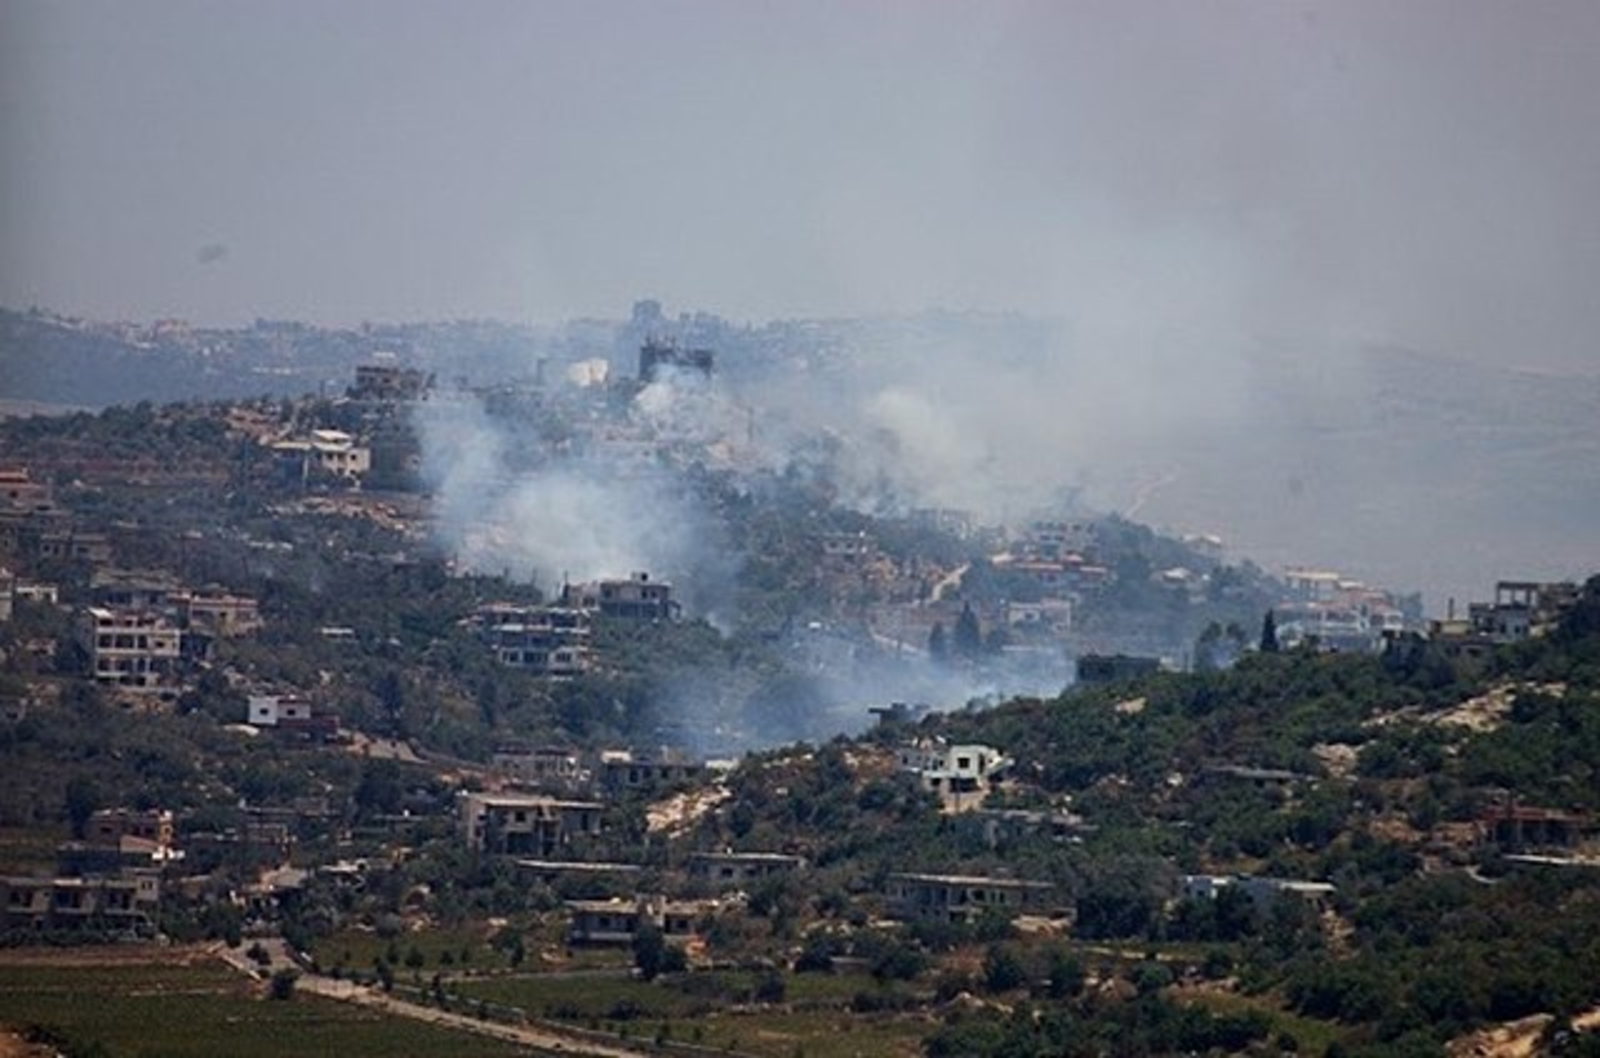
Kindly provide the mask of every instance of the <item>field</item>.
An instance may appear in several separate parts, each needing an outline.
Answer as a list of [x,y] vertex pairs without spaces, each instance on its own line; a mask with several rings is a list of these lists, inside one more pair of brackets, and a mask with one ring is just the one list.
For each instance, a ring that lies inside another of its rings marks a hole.
[[398,1055],[441,1054],[471,1058],[496,1058],[528,1052],[504,1043],[381,1014],[351,1005],[302,994],[284,1003],[263,998],[263,989],[218,962],[200,959],[151,963],[128,959],[98,963],[70,951],[54,958],[21,953],[0,953],[0,1023],[23,1031],[35,1026],[49,1029],[61,1048],[73,1054],[175,1058],[227,1055],[243,1058],[314,1054],[393,1058]]
[[934,1027],[925,1017],[851,1011],[851,1000],[860,993],[889,999],[899,993],[864,974],[822,975],[785,975],[785,1002],[770,1006],[747,1002],[760,979],[755,972],[728,971],[677,975],[650,983],[615,974],[535,974],[453,982],[450,987],[460,995],[522,1009],[527,1015],[617,1033],[643,1042],[661,1038],[750,1055],[822,1058],[847,1058],[922,1054],[921,1039]]

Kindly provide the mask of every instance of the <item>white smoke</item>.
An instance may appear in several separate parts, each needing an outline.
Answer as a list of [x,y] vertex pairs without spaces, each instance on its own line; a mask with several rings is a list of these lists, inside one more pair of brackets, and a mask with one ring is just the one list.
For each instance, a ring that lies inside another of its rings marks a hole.
[[489,414],[479,397],[455,392],[419,405],[414,416],[423,448],[423,474],[432,491],[435,535],[461,569],[532,582],[550,593],[560,585],[649,572],[654,579],[677,582],[679,596],[697,614],[718,623],[727,621],[735,557],[727,552],[719,526],[677,475],[642,457],[637,447],[617,445],[578,455],[559,450],[538,451],[532,433]]

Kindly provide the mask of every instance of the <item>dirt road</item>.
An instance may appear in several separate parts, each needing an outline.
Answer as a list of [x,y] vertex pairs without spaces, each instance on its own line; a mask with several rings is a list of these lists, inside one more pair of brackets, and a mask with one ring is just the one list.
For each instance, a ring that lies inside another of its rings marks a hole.
[[469,1032],[520,1045],[547,1054],[592,1056],[596,1058],[645,1058],[650,1053],[563,1032],[548,1026],[515,1025],[478,1019],[397,998],[378,989],[323,975],[309,973],[294,964],[281,940],[260,941],[271,959],[265,968],[248,957],[244,950],[217,946],[216,954],[231,966],[251,976],[264,977],[279,969],[292,967],[300,973],[295,987],[299,991],[380,1010],[391,1015],[410,1018],[453,1030]]

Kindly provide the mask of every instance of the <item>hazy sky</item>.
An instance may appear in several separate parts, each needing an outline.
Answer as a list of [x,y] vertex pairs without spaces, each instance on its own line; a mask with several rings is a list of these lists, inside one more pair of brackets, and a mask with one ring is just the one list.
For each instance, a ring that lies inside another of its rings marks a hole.
[[547,320],[623,313],[640,295],[742,318],[973,308],[1138,317],[1184,332],[1394,342],[1495,362],[1596,371],[1600,312],[1600,6],[1592,0],[1025,3],[815,2],[334,3],[0,1],[0,302],[86,314],[231,323],[267,315],[329,322],[468,316]]

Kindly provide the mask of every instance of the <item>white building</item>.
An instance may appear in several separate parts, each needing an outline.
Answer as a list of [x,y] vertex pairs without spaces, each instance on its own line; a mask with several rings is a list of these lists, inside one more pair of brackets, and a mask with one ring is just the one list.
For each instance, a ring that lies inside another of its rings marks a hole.
[[91,673],[96,682],[136,690],[158,690],[171,684],[175,676],[180,656],[180,632],[165,614],[148,611],[126,611],[92,606],[86,610],[80,626],[80,640],[89,654]]
[[311,431],[309,439],[280,441],[272,445],[274,453],[287,464],[297,468],[302,480],[318,475],[357,480],[371,469],[371,448],[356,444],[353,435],[337,430],[319,429]]
[[251,695],[248,701],[248,722],[254,726],[269,727],[309,723],[313,716],[312,704],[306,699],[294,696],[274,695]]
[[993,782],[1013,762],[999,750],[983,744],[947,744],[940,740],[919,740],[899,748],[897,756],[900,769],[916,774],[923,788],[936,794],[969,793],[980,791]]

